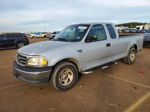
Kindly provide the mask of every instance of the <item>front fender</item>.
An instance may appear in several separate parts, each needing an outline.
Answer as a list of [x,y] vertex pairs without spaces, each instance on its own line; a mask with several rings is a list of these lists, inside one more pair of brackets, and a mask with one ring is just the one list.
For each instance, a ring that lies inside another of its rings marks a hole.
[[72,62],[77,66],[79,71],[81,71],[82,67],[82,59],[81,61],[79,57],[81,56],[76,52],[72,52],[74,51],[68,52],[69,51],[66,52],[62,51],[64,52],[60,51],[60,52],[55,51],[54,53],[54,51],[50,53],[46,55],[45,55],[48,60],[48,66],[54,66],[58,63],[64,60],[66,60]]

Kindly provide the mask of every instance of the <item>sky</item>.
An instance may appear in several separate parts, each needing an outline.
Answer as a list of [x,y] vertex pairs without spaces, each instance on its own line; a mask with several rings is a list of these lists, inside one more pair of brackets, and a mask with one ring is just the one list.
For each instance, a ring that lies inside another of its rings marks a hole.
[[145,22],[150,23],[150,0],[97,0],[1,0],[0,3],[0,32],[29,32],[42,31],[40,32],[47,31],[49,32],[54,31],[61,30],[66,26],[72,24],[84,23],[95,22],[112,22],[116,24],[131,22]]

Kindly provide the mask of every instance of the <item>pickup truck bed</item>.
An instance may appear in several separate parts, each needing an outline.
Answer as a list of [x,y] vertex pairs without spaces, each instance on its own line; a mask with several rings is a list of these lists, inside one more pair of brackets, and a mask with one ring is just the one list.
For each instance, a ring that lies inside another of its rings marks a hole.
[[[123,38],[125,41],[129,41],[130,40],[135,41],[135,42],[137,46],[137,50],[139,51],[143,49],[142,44],[143,46],[143,35],[131,35],[129,36],[119,36],[120,40],[121,39]],[[124,38],[125,38],[126,39],[124,39]]]

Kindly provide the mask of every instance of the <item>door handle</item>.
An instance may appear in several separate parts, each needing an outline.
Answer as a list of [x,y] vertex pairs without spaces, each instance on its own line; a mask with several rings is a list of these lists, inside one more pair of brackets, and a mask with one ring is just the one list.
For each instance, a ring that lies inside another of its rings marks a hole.
[[77,52],[82,53],[83,52],[82,49],[78,49]]
[[107,42],[106,47],[110,47],[111,45],[112,44],[108,43]]

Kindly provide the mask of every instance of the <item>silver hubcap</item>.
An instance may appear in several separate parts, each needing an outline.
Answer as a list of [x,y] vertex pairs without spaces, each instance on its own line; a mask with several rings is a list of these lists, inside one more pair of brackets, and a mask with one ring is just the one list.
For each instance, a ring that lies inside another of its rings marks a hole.
[[134,61],[136,56],[134,51],[132,51],[130,55],[130,61],[134,62],[132,61]]
[[68,86],[72,81],[74,76],[72,70],[70,69],[65,69],[61,71],[59,78],[59,83],[64,86]]
[[18,46],[18,48],[20,48],[24,46],[24,44],[23,43],[19,43]]

